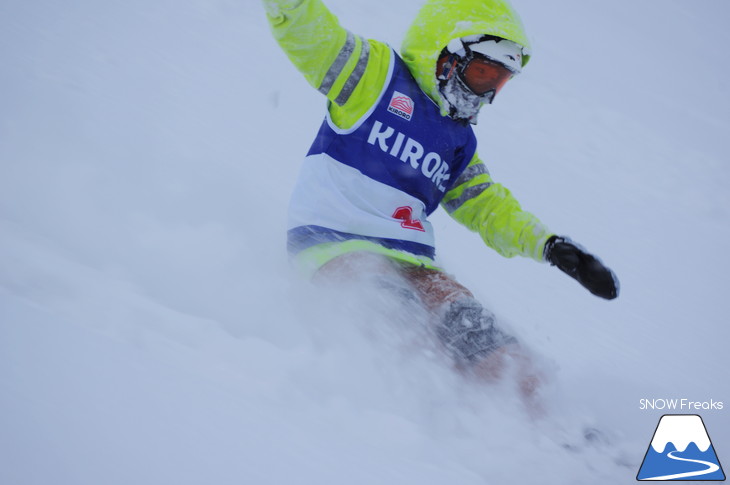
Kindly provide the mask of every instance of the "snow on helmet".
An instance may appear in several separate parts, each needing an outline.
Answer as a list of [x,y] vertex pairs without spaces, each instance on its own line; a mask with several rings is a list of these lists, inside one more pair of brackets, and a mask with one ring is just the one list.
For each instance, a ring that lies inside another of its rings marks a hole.
[[492,60],[503,64],[515,74],[520,74],[522,66],[523,47],[516,43],[508,40],[490,36],[475,36],[478,37],[473,43],[467,38],[461,39],[465,46],[473,53],[480,54]]

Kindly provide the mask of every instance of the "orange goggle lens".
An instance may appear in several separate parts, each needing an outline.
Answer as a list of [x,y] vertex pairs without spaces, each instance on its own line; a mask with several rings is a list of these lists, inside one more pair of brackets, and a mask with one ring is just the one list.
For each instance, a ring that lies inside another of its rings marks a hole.
[[464,68],[460,74],[466,86],[477,95],[482,96],[492,91],[494,96],[514,74],[514,73],[502,64],[483,58],[473,58]]

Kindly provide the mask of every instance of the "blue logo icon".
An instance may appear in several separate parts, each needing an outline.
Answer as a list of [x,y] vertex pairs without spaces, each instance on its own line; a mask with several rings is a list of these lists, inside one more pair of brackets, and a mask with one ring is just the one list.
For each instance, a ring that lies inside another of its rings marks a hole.
[[664,415],[660,420],[637,476],[638,481],[680,481],[684,480],[703,481],[722,481],[726,478],[702,419],[699,415]]

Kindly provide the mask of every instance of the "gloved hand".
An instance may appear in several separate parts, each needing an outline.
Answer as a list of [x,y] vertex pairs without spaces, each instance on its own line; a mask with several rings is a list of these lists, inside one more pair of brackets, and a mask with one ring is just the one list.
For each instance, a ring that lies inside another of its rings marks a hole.
[[560,236],[552,236],[546,244],[544,251],[544,259],[548,262],[576,280],[593,294],[608,300],[614,299],[618,296],[620,287],[619,282],[613,271],[606,267],[600,260],[566,237]]

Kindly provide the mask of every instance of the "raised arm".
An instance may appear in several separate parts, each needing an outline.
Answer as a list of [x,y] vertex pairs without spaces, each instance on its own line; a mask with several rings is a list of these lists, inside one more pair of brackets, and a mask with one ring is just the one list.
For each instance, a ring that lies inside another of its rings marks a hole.
[[387,76],[391,53],[389,46],[379,42],[365,39],[346,30],[321,0],[263,0],[274,37],[292,62],[310,84],[335,104],[330,109],[336,123],[343,128],[353,124],[377,99]]

